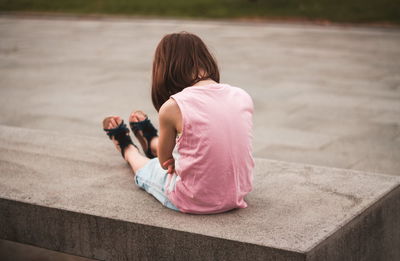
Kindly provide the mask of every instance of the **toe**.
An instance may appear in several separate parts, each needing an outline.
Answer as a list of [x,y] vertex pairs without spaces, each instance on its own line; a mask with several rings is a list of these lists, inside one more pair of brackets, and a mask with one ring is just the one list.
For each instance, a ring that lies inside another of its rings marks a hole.
[[122,118],[120,116],[116,116],[114,119],[115,123],[116,123],[116,127],[118,127],[122,122]]
[[130,122],[137,122],[138,121],[136,115],[132,114],[131,114],[130,118]]
[[137,110],[139,111],[135,111],[131,113],[129,120],[131,122],[136,122],[145,120],[147,116],[143,111]]
[[140,111],[137,111],[134,113],[138,121],[142,121],[146,119],[147,116],[144,112],[139,110]]
[[117,127],[121,124],[122,120],[122,118],[118,116],[108,116],[110,117],[106,117],[103,121],[103,128],[108,129],[112,129]]
[[104,118],[103,123],[103,128],[107,129],[110,128],[110,127],[112,116],[111,116]]
[[115,118],[112,118],[111,121],[112,128],[116,128],[118,126],[117,122]]
[[132,112],[129,117],[129,121],[132,122],[136,122],[135,113],[136,112]]

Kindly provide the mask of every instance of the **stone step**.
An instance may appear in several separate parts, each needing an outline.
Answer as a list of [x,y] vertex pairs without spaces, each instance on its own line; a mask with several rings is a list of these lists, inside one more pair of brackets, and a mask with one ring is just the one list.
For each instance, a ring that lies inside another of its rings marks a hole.
[[0,126],[0,239],[22,243],[80,256],[104,260],[132,260],[155,259],[200,260],[400,260],[400,177],[380,174],[284,162],[257,158],[254,172],[254,190],[247,196],[248,208],[215,215],[193,215],[179,213],[165,208],[149,195],[135,186],[132,172],[105,134],[104,139],[37,130]]

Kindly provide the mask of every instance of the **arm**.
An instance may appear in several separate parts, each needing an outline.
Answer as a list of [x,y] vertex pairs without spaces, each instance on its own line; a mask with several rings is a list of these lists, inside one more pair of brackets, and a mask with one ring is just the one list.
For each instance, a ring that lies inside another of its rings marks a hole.
[[162,105],[159,111],[159,136],[157,152],[158,152],[158,158],[162,167],[170,170],[168,167],[169,164],[165,165],[164,163],[169,160],[169,163],[173,163],[173,159],[172,152],[175,145],[175,142],[177,130],[176,131],[177,116],[180,113],[179,108],[175,101],[173,99],[169,99]]

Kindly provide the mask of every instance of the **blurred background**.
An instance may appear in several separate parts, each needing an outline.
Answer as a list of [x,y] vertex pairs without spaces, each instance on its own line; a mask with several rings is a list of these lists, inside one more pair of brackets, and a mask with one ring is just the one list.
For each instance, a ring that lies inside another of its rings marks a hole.
[[367,23],[400,23],[399,1],[395,0],[339,0],[335,1],[327,0],[189,0],[148,0],[144,1],[138,0],[59,0],[55,1],[49,0],[0,0],[0,11],[18,11],[55,12],[81,14],[105,14],[132,15],[195,18],[225,18],[248,19],[286,19],[294,21],[305,20],[328,22]]
[[[48,130],[68,134],[92,136],[107,139],[101,128],[101,120],[108,115],[120,115],[126,119],[131,110],[141,109],[146,112],[157,127],[157,114],[150,101],[150,83],[152,59],[156,45],[165,34],[184,30],[197,34],[204,40],[216,57],[221,70],[221,81],[245,89],[253,98],[255,105],[253,146],[256,157],[383,173],[400,176],[400,5],[398,0],[350,0],[346,1],[310,0],[152,0],[142,1],[116,0],[0,0],[0,124],[17,127]],[[0,240],[0,260],[82,260],[74,257]]]

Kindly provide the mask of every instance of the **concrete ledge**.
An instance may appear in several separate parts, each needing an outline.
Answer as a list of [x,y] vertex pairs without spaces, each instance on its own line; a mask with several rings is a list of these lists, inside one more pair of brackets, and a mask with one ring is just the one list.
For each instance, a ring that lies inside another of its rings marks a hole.
[[200,260],[210,259],[227,260],[400,260],[400,178],[392,176],[259,159],[256,162],[254,191],[248,196],[248,208],[217,215],[188,215],[174,212],[163,207],[149,195],[134,186],[132,172],[114,150],[109,140],[71,135],[67,136],[56,133],[0,126],[0,238],[85,257],[107,260],[159,259]]

